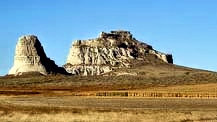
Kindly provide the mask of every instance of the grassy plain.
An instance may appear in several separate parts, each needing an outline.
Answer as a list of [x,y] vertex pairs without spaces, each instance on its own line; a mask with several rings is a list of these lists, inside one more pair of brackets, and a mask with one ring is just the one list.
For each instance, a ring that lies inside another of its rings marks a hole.
[[85,121],[96,122],[100,121],[107,122],[137,122],[141,121],[148,122],[163,121],[161,122],[174,121],[186,122],[189,121],[217,121],[217,73],[208,71],[189,68],[174,65],[157,63],[153,63],[144,64],[135,62],[135,66],[131,68],[121,69],[117,69],[110,73],[99,76],[82,77],[78,76],[52,75],[44,76],[36,73],[34,74],[27,74],[20,76],[6,76],[0,78],[0,122],[24,122],[45,122],[49,121],[56,122],[87,122]]
[[145,122],[153,122],[160,121],[158,122],[177,121],[217,121],[217,99],[204,99],[200,100],[194,99],[155,99],[151,98],[147,99],[141,98],[125,98],[115,97],[117,98],[88,97],[56,96],[46,96],[36,95],[30,96],[23,95],[19,96],[0,96],[0,121],[5,122],[11,121],[22,122],[24,121],[29,122],[46,122],[50,121],[57,122],[81,122],[85,121],[90,122]]

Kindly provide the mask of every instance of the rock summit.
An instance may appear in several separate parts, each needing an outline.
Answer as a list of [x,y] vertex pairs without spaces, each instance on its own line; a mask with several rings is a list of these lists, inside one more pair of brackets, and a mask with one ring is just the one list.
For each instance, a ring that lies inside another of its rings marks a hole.
[[95,39],[83,40],[76,40],[72,45],[65,65],[64,66],[67,72],[78,75],[98,75],[106,73],[111,71],[117,68],[126,67],[131,67],[132,62],[135,60],[144,60],[147,58],[147,54],[153,55],[160,60],[165,63],[173,63],[173,59],[171,54],[168,54],[162,53],[153,49],[152,46],[145,43],[139,41],[134,38],[132,34],[128,31],[111,31],[110,33],[106,33],[104,32],[100,33],[99,37]]

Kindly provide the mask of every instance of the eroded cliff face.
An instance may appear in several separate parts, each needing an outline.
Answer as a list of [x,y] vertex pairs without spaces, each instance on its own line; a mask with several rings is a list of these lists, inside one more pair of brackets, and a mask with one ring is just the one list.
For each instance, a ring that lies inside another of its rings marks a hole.
[[10,75],[22,75],[23,73],[36,72],[40,73],[45,75],[53,73],[66,73],[65,69],[63,68],[58,67],[53,60],[51,60],[47,57],[41,44],[37,37],[33,35],[26,35],[28,36],[24,36],[20,37],[17,43],[16,48],[14,59],[14,64],[12,68],[10,69],[9,74]]
[[65,65],[64,66],[67,72],[74,74],[81,75],[98,75],[106,73],[111,71],[117,68],[126,67],[130,67],[132,63],[132,61],[137,60],[141,60],[145,59],[147,54],[155,55],[156,57],[166,63],[173,63],[172,55],[168,54],[165,54],[155,50],[150,45],[140,42],[134,38],[133,37],[131,33],[127,31],[111,31],[110,33],[106,33],[102,32],[99,37],[95,39],[85,40],[78,40],[73,43],[71,48]]

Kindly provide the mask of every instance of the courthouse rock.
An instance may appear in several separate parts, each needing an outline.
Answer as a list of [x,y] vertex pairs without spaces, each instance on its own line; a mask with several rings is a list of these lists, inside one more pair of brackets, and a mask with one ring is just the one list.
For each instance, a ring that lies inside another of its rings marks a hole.
[[134,38],[132,34],[128,31],[112,31],[109,33],[102,32],[99,36],[99,37],[95,39],[83,40],[76,40],[72,45],[65,65],[64,66],[67,72],[78,75],[98,75],[102,74],[107,73],[115,69],[125,67],[131,67],[132,63],[137,60],[145,60],[147,57],[147,55],[152,55],[161,60],[162,62],[167,63],[173,63],[173,59],[171,54],[165,54],[153,49],[152,46],[145,43],[139,41]]

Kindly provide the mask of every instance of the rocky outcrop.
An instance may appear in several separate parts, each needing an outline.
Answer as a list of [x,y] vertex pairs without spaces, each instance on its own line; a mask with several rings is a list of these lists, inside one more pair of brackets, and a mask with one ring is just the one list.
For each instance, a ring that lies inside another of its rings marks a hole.
[[20,37],[17,43],[16,48],[14,59],[14,64],[10,71],[9,70],[9,75],[20,75],[24,73],[37,72],[45,75],[49,74],[58,73],[66,73],[65,69],[63,68],[58,67],[53,60],[51,60],[47,57],[41,44],[37,37],[33,35],[26,35],[28,36],[24,36]]
[[131,33],[127,31],[112,31],[109,33],[102,32],[99,37],[95,39],[85,40],[77,40],[73,43],[71,48],[65,65],[64,66],[67,72],[74,74],[83,75],[98,75],[106,73],[111,71],[117,68],[126,67],[130,67],[132,63],[133,60],[141,60],[145,59],[147,54],[155,55],[156,57],[166,63],[173,63],[172,55],[159,52],[155,50],[149,45],[145,43],[140,42],[134,38],[133,37]]

